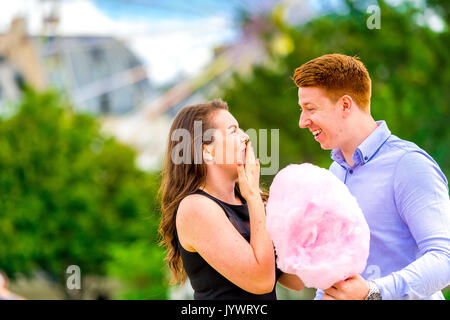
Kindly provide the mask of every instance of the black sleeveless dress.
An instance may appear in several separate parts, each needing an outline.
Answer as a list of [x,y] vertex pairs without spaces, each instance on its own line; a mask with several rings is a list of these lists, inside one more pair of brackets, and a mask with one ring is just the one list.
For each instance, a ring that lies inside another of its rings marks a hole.
[[[176,234],[177,241],[184,268],[194,291],[194,299],[198,300],[207,299],[254,300],[276,300],[275,282],[272,292],[259,295],[248,292],[235,285],[223,276],[212,267],[196,252],[190,252],[184,249],[179,241],[177,233]],[[244,223],[249,221],[249,214],[247,205],[245,200],[238,194],[243,204],[241,205],[234,205],[226,203],[216,198],[201,190],[198,190],[192,194],[201,194],[215,201],[224,211],[231,222],[243,237],[250,243],[250,232],[249,227]],[[276,267],[276,279],[278,279],[283,272]]]

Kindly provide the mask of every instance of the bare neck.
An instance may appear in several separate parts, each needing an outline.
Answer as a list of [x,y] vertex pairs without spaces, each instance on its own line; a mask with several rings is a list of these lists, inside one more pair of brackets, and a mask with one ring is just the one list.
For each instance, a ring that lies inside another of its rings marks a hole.
[[231,177],[230,174],[218,167],[210,166],[208,168],[205,185],[201,189],[211,195],[227,203],[234,204],[241,204],[240,199],[236,197],[235,190],[235,184],[236,180]]
[[358,146],[372,133],[377,129],[377,125],[374,119],[369,115],[367,116],[363,116],[353,122],[349,129],[348,136],[349,137],[344,145],[340,148],[347,164],[350,166],[354,165],[353,159],[353,155]]

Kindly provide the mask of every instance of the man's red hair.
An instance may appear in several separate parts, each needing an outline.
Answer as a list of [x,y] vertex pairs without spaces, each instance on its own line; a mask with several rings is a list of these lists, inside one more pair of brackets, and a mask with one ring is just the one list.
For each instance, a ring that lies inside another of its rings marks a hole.
[[357,57],[353,57],[340,54],[327,54],[314,59],[307,62],[295,70],[293,79],[298,87],[318,87],[324,89],[330,94],[329,97],[334,101],[345,95],[351,96],[352,98],[363,111],[368,111],[370,106],[371,88],[371,80],[367,70],[361,61]]

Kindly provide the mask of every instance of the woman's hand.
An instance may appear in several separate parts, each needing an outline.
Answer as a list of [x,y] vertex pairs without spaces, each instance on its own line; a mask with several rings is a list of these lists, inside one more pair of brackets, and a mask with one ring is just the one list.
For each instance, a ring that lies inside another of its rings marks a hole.
[[260,175],[260,163],[259,159],[255,159],[254,149],[249,141],[246,148],[245,161],[244,165],[241,160],[238,160],[237,163],[238,179],[240,191],[243,197],[248,201],[252,199],[260,199],[259,177]]

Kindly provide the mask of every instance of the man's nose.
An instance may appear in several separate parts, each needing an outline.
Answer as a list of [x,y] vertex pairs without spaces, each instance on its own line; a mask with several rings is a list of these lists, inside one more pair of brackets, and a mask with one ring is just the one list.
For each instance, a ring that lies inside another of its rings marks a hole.
[[300,116],[299,125],[300,128],[306,128],[310,126],[311,124],[311,120],[306,116],[305,116],[303,112],[302,112]]

